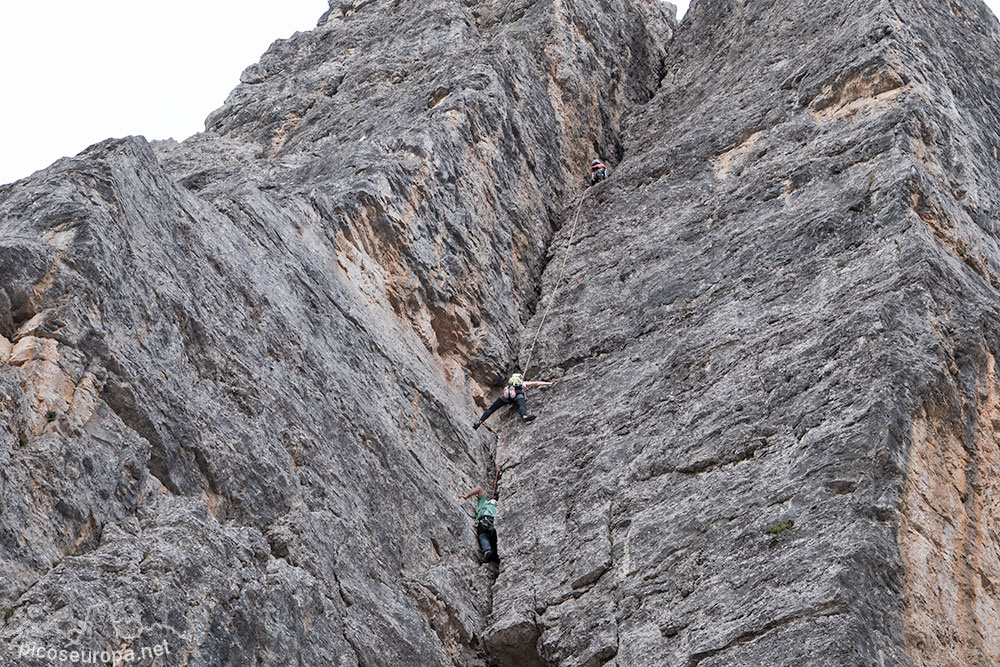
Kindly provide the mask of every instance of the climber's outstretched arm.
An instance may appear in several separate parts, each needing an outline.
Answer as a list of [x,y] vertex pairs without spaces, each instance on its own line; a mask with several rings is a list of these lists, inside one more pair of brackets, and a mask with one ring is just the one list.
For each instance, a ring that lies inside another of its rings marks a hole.
[[484,495],[485,491],[481,486],[478,486],[473,489],[467,493],[463,495],[459,493],[459,498],[465,500],[475,495],[478,500]]

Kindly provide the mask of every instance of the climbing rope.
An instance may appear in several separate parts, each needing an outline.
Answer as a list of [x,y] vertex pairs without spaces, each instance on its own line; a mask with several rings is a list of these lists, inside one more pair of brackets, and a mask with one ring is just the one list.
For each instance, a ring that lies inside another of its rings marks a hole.
[[506,441],[510,423],[513,413],[513,405],[508,411],[507,419],[502,441],[495,460],[495,474],[492,497],[495,500],[497,496],[498,483],[500,474],[500,470],[502,466],[500,459]]
[[567,252],[564,253],[555,289],[552,294],[547,305],[528,349],[528,353],[522,376],[527,378],[527,373],[530,363],[534,347],[549,311],[562,285],[566,264],[573,241],[577,224],[582,206],[586,198],[593,186],[589,186],[585,191],[582,196],[576,210],[571,228],[571,232],[567,244]]
[[[593,185],[586,189],[581,197],[575,212],[569,237],[558,275],[555,289],[550,297],[538,326],[531,340],[522,376],[527,378],[527,371],[529,367],[534,348],[550,309],[555,300],[558,293],[562,286],[567,261],[574,237],[582,206]],[[508,416],[502,439],[495,460],[495,476],[493,488],[493,498],[496,499],[500,472],[503,465],[502,455],[506,442],[511,419],[513,414],[514,405],[508,411]]]

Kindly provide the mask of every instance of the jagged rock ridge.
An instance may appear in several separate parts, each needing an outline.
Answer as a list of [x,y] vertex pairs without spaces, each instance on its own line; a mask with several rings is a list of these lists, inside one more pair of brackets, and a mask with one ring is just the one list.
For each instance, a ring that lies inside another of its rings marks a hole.
[[166,647],[156,665],[339,664],[484,664],[488,659],[480,638],[490,607],[490,579],[478,568],[468,539],[469,521],[454,495],[492,472],[491,438],[469,432],[472,412],[516,354],[522,323],[533,311],[547,243],[561,220],[561,202],[580,184],[576,171],[594,151],[618,152],[623,109],[649,99],[659,82],[673,17],[658,3],[621,1],[601,10],[588,4],[373,2],[333,5],[314,30],[274,44],[207,124],[208,131],[182,143],[108,140],[0,191],[0,362],[2,625],[0,664],[50,664],[52,650],[124,652]]
[[[995,536],[997,288],[998,25],[981,2],[756,3],[695,1],[675,41],[661,5],[373,3],[332,6],[316,30],[276,44],[208,122],[208,131],[180,145],[113,140],[0,191],[5,233],[0,248],[3,441],[3,636],[10,646],[171,647],[164,664],[925,665],[995,663],[998,550]],[[532,373],[561,382],[529,399],[542,418],[507,435],[499,493],[502,564],[496,577],[473,561],[471,533],[455,492],[491,480],[496,435],[467,427],[539,326]],[[565,223],[581,195],[581,172],[595,151],[612,160],[612,179],[589,193],[572,246]]]

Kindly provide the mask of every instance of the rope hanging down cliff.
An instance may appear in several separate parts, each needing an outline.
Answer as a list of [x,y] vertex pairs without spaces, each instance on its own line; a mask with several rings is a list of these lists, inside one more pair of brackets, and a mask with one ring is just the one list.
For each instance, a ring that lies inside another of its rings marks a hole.
[[586,198],[593,186],[589,186],[584,192],[576,209],[566,250],[564,254],[555,289],[544,311],[541,319],[528,349],[528,353],[524,368],[521,374],[523,377],[527,377],[527,371],[529,367],[534,347],[540,332],[550,309],[562,285],[566,264],[573,241],[577,224],[582,206]]
[[[567,261],[573,242],[582,206],[587,196],[596,183],[594,183],[586,189],[581,197],[575,212],[568,241],[557,276],[556,286],[543,313],[529,346],[526,361],[521,375],[525,378],[529,368],[534,348],[548,314],[562,286]],[[500,446],[497,451],[495,462],[495,476],[492,497],[496,498],[500,473],[503,464],[502,455],[506,442],[513,411],[513,407],[508,413],[505,427]]]

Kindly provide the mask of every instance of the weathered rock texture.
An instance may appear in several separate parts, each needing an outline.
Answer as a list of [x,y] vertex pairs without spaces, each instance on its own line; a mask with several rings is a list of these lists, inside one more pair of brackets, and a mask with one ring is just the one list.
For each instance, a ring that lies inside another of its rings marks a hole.
[[[642,1],[462,4],[376,1],[332,6],[314,31],[274,44],[197,136],[181,144],[111,140],[0,191],[0,421],[2,658],[12,664],[50,664],[22,648],[140,651],[163,644],[156,665],[768,665],[990,665],[1000,662],[1000,518],[999,231],[1000,27],[982,3],[967,0],[815,3],[696,0],[675,40],[666,7]],[[507,371],[525,364],[537,330],[528,376],[560,382],[529,397],[536,423],[468,428]],[[467,512],[455,494],[476,483],[492,486],[494,458],[500,458],[500,568],[476,565]],[[573,227],[587,160],[597,153],[612,161],[612,177],[588,193]]]
[[650,0],[579,3],[376,1],[332,5],[314,30],[274,44],[207,124],[207,131],[179,145],[132,138],[104,142],[0,191],[0,605],[3,609],[0,664],[55,664],[73,651],[118,653],[118,662],[164,665],[474,665],[488,662],[482,640],[495,572],[478,566],[471,544],[469,508],[455,493],[491,479],[493,438],[469,430],[473,413],[515,360],[523,324],[534,311],[547,245],[593,153],[620,154],[623,111],[649,100],[659,83],[674,15]]
[[[557,238],[554,253],[569,252],[567,276],[543,328],[536,363],[565,379],[539,409],[545,416],[528,435],[514,434],[502,497],[506,560],[496,583],[488,641],[496,651],[516,637],[535,652],[509,658],[509,664],[616,665],[988,665],[1000,662],[998,504],[998,397],[995,361],[1000,340],[997,152],[1000,145],[1000,33],[995,19],[980,2],[731,3],[695,2],[668,54],[668,71],[657,97],[629,119],[624,157],[613,177],[586,202],[577,239],[567,251]],[[557,288],[552,262],[542,280],[548,294]]]

